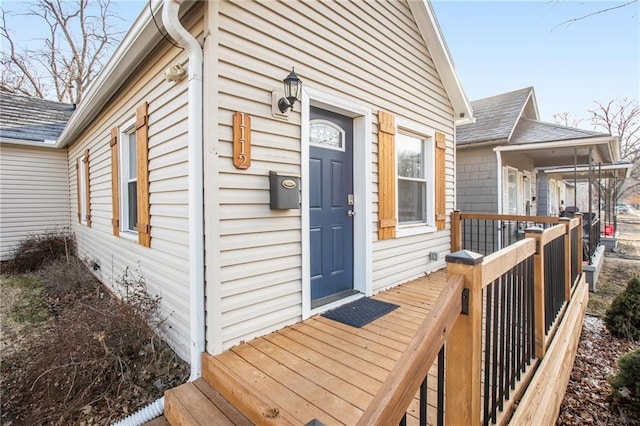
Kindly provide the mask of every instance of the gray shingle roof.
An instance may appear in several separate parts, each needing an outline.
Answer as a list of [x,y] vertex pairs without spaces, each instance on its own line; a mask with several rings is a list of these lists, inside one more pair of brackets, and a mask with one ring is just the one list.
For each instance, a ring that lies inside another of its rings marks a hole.
[[510,142],[516,144],[537,143],[585,138],[600,136],[609,136],[611,135],[575,128],[569,127],[528,119],[523,117],[519,120]]
[[0,91],[0,140],[7,140],[14,139],[40,142],[49,141],[55,141],[61,133],[75,109],[73,105],[7,93]]
[[476,122],[469,124],[458,126],[456,130],[456,135],[457,145],[461,145],[496,140],[506,140],[509,136],[514,128],[529,98],[533,91],[533,87],[528,87],[523,89],[478,100],[471,102]]

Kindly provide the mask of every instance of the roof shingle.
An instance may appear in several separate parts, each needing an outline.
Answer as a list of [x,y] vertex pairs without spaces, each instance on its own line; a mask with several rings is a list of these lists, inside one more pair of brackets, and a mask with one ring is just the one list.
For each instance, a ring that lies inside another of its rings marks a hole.
[[49,141],[54,141],[58,138],[75,109],[74,105],[18,95],[0,91],[0,140],[23,140],[40,142]]
[[516,125],[518,119],[523,110],[528,99],[533,91],[533,87],[529,87],[522,89],[470,102],[474,111],[475,123],[458,126],[456,130],[456,135],[457,145],[461,145],[487,141],[507,139]]

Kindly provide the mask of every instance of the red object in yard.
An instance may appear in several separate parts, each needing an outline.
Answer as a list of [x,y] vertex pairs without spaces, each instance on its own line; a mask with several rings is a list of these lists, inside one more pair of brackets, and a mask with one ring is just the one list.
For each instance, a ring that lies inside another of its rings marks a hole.
[[608,237],[613,236],[615,231],[615,230],[613,225],[605,225],[604,228],[604,235]]

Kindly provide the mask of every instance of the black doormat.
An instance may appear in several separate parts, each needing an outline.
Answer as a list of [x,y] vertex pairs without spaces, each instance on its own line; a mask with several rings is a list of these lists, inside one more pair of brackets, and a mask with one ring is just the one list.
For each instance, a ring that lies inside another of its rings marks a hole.
[[359,328],[380,317],[396,309],[398,305],[393,304],[365,297],[326,312],[321,315],[325,317],[348,325]]

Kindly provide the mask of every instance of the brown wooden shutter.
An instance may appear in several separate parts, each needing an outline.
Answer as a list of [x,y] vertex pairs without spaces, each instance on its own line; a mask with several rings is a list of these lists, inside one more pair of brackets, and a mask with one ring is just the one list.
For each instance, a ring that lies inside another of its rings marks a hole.
[[145,102],[138,107],[136,111],[136,122],[135,126],[136,130],[137,158],[137,211],[138,215],[137,222],[137,227],[139,238],[139,244],[150,248],[150,218],[148,162],[148,103]]
[[110,147],[111,149],[111,169],[112,191],[112,223],[113,235],[119,236],[119,230],[120,226],[119,221],[119,164],[118,157],[119,159],[118,144],[118,128],[114,127],[111,131]]
[[81,196],[82,198],[81,189],[81,183],[80,168],[79,164],[82,159],[78,158],[76,163],[77,191],[77,214],[78,222],[80,223],[82,222],[82,218],[81,203],[82,203]]
[[395,143],[395,134],[396,132],[394,115],[383,111],[378,111],[378,177],[379,181],[378,196],[379,203],[378,210],[379,227],[378,232],[378,237],[380,240],[385,239],[395,238],[396,234],[396,166]]
[[90,175],[89,164],[90,166],[89,157],[89,149],[86,149],[84,155],[83,161],[85,165],[84,170],[85,195],[86,217],[86,226],[91,227],[92,225],[91,207],[90,200]]
[[435,136],[436,147],[435,145],[435,204],[436,226],[437,230],[441,230],[445,229],[446,221],[446,157],[446,138],[445,134],[436,131]]

